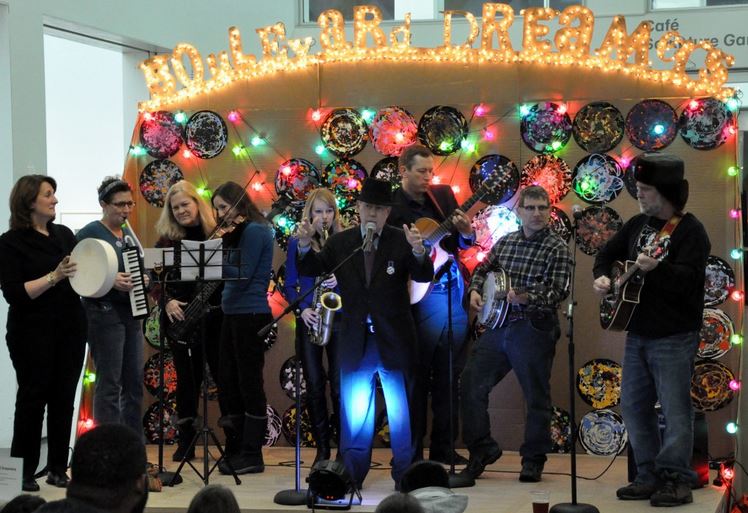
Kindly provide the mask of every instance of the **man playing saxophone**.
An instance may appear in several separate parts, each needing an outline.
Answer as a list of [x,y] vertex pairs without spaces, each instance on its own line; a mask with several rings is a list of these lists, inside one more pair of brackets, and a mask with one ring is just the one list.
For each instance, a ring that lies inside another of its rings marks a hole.
[[[285,291],[286,299],[290,302],[294,301],[300,293],[316,285],[317,289],[301,302],[297,311],[296,334],[296,353],[301,359],[307,386],[307,405],[312,426],[312,434],[317,447],[315,462],[330,458],[331,424],[326,394],[326,381],[330,382],[330,393],[335,422],[339,424],[340,412],[339,405],[338,328],[341,322],[332,321],[332,329],[323,328],[320,303],[324,294],[331,292],[337,294],[335,277],[321,283],[316,282],[314,277],[299,275],[296,264],[298,240],[295,236],[289,240],[286,264]],[[320,251],[328,237],[341,229],[335,197],[329,189],[319,188],[309,193],[303,212],[303,218],[308,219],[316,231],[311,242],[313,251]],[[323,356],[325,352],[327,357],[327,374],[323,365]],[[340,316],[339,309],[335,316]],[[340,432],[336,425],[335,432]]]

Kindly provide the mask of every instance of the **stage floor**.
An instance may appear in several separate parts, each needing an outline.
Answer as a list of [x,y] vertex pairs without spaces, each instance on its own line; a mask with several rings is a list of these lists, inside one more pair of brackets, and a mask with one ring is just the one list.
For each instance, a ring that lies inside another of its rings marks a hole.
[[[469,497],[468,513],[505,513],[532,512],[530,490],[550,490],[552,504],[570,501],[569,455],[550,455],[541,483],[519,483],[520,458],[517,453],[505,452],[501,459],[489,467],[474,487],[454,490]],[[210,483],[226,485],[234,491],[242,511],[257,513],[307,510],[305,506],[284,506],[275,504],[272,499],[277,491],[294,488],[294,468],[283,463],[293,459],[294,450],[287,447],[265,449],[266,471],[261,474],[240,476],[241,485],[235,485],[232,477],[220,475],[217,470],[210,476]],[[651,510],[646,501],[618,501],[614,490],[626,483],[627,462],[625,457],[618,457],[608,471],[596,480],[589,480],[603,472],[610,462],[610,458],[585,455],[578,456],[578,474],[583,477],[578,480],[578,501],[593,504],[603,513],[629,513]],[[188,465],[182,469],[183,484],[173,487],[164,487],[163,492],[150,494],[145,512],[162,513],[179,513],[185,511],[192,497],[204,484]],[[390,477],[388,464],[391,454],[388,449],[374,449],[373,461],[379,463],[371,469],[362,491],[363,503],[351,509],[364,512],[373,511],[383,498],[395,491]],[[724,489],[710,485],[694,492],[694,503],[677,509],[679,513],[710,513],[718,511]],[[48,501],[64,497],[64,490],[49,486],[40,478],[41,494]],[[301,472],[302,488],[314,455],[314,449],[302,449],[302,456],[308,463],[303,464]],[[175,471],[178,465],[171,462],[171,454],[176,447],[168,445],[165,449],[166,470]],[[157,446],[148,446],[149,461],[157,462]],[[202,470],[202,458],[193,461]]]

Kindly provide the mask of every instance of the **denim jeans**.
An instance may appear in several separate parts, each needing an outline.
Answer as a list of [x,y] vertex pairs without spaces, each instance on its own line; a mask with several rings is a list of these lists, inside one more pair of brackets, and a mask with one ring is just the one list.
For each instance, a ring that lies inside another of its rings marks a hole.
[[143,343],[142,320],[133,319],[129,303],[116,303],[105,301],[83,300],[88,320],[88,339],[96,369],[94,404],[94,419],[96,424],[111,423],[120,423],[126,425],[142,435],[143,429],[141,410],[143,399]]
[[480,458],[499,444],[491,437],[488,405],[490,391],[513,369],[523,392],[527,407],[524,441],[520,448],[523,463],[527,461],[542,463],[546,461],[546,453],[551,450],[550,425],[552,410],[549,382],[556,342],[560,333],[556,316],[551,319],[540,322],[525,320],[510,322],[503,327],[486,331],[475,343],[461,378],[461,410],[463,422],[463,439],[472,456]]
[[[637,465],[637,480],[647,483],[654,483],[663,473],[676,474],[689,483],[697,478],[691,467],[693,444],[693,408],[690,395],[694,361],[699,341],[699,332],[693,331],[660,338],[648,338],[631,333],[627,335],[623,367],[621,407],[624,421]],[[666,427],[661,441],[655,405],[658,399],[661,405]]]

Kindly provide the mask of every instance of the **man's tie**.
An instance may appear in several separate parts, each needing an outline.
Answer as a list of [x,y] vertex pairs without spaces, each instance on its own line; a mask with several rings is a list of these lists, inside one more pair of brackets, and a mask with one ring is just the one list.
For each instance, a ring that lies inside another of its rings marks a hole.
[[370,285],[373,266],[376,252],[376,242],[379,235],[375,233],[372,240],[371,251],[368,252],[364,251],[365,274],[366,278],[366,284],[367,288]]

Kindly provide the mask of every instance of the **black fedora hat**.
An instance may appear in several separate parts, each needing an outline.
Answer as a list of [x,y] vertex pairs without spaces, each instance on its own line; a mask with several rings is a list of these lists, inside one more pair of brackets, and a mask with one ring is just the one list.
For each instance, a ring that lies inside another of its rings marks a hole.
[[392,190],[390,182],[372,178],[365,178],[361,191],[357,199],[362,202],[375,205],[386,206],[393,206],[392,194]]

